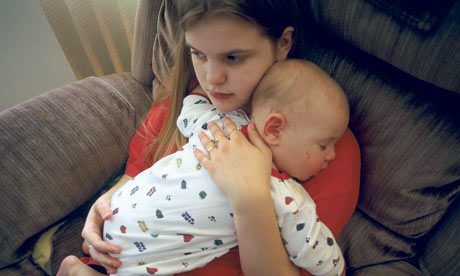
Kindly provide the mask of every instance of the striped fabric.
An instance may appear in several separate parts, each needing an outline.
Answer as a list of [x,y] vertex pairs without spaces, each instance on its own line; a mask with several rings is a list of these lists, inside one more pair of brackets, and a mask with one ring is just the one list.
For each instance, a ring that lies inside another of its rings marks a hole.
[[[341,243],[350,269],[358,270],[367,266],[402,260],[418,261],[423,252],[423,246],[460,192],[460,157],[458,145],[460,145],[460,111],[457,106],[460,101],[460,94],[450,92],[429,84],[402,72],[377,58],[355,49],[346,43],[339,47],[335,46],[340,42],[328,39],[328,34],[323,32],[315,44],[310,45],[309,58],[327,71],[339,82],[346,92],[351,106],[350,127],[356,136],[360,145],[362,157],[362,181],[358,208],[341,236]],[[452,252],[459,249],[458,243],[444,244],[443,259],[444,264],[459,268],[457,258],[453,258]],[[380,275],[398,275],[387,272]]]
[[[459,225],[460,156],[458,146],[460,142],[460,93],[459,14],[460,0],[456,2],[431,25],[421,30],[385,11],[377,2],[396,3],[398,0],[311,0],[310,5],[315,24],[309,25],[312,41],[304,55],[331,74],[345,88],[351,107],[350,127],[357,137],[362,151],[362,184],[358,208],[343,233],[340,241],[349,269],[349,275],[449,275],[460,270],[459,255]],[[148,108],[146,90],[126,75],[115,75],[99,79],[91,78],[64,87],[0,114],[0,160],[2,204],[8,208],[0,209],[0,267],[27,255],[28,244],[17,250],[25,240],[70,212],[89,198],[122,167],[129,141],[139,120]],[[155,75],[159,81],[163,79],[176,32],[173,6],[170,0],[158,1],[140,0],[136,24],[132,68],[134,78],[144,85],[151,85]],[[68,241],[71,236],[78,235],[85,215],[81,214],[56,234],[51,271],[56,271],[62,258],[80,246],[81,240]],[[0,270],[22,274],[24,264],[16,269]]]
[[162,1],[149,1],[141,0],[138,4],[133,42],[131,61],[131,69],[133,78],[140,83],[144,85],[151,85],[154,78],[154,75],[152,71],[152,46],[157,30],[157,20],[160,20],[160,17],[157,18]]
[[1,195],[0,222],[0,268],[28,255],[28,250],[17,250],[27,239],[61,219],[89,199],[123,168],[130,140],[150,105],[150,98],[143,87],[133,80],[129,74],[119,74],[100,78],[92,77],[64,86],[32,99],[0,113],[0,191]]
[[[459,63],[460,57],[460,1],[406,1],[402,2],[435,2],[434,8],[438,9],[441,4],[446,5],[446,14],[428,31],[421,31],[408,24],[403,23],[380,9],[381,5],[375,5],[362,0],[311,0],[310,4],[313,16],[322,27],[358,48],[391,64],[399,69],[427,82],[448,90],[460,93]],[[400,0],[373,0],[370,2],[387,2],[387,10],[392,10],[388,7]]]

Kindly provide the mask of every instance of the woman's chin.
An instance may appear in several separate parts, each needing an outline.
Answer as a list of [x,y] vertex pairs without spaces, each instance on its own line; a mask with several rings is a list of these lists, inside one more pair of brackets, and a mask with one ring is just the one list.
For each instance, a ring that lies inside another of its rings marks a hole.
[[241,108],[241,106],[237,106],[234,102],[233,104],[229,103],[229,101],[221,101],[217,99],[213,99],[211,96],[211,103],[212,103],[214,107],[216,107],[219,111],[227,113],[227,112],[231,112],[237,109]]
[[213,105],[220,111],[226,113],[231,112],[237,109],[238,108],[231,107],[224,105]]

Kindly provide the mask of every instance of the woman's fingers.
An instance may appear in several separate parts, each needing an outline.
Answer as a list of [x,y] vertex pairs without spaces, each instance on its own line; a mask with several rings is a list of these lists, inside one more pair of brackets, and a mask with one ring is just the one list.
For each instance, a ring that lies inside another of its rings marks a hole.
[[110,244],[102,239],[102,230],[104,219],[110,219],[113,214],[107,214],[110,209],[110,198],[103,195],[93,204],[88,213],[82,232],[82,236],[84,240],[84,244],[82,246],[84,252],[90,255],[95,260],[102,264],[110,272],[116,271],[116,268],[121,265],[121,262],[117,259],[109,255],[110,253],[117,254],[121,252],[121,248]]
[[195,148],[193,152],[199,163],[209,171],[210,169],[210,161],[208,157],[200,150],[201,149]]
[[119,248],[106,242],[102,238],[102,231],[104,219],[110,219],[112,215],[112,212],[106,210],[109,209],[110,210],[110,199],[103,195],[97,199],[97,200],[90,209],[87,216],[82,232],[82,238],[86,241],[87,245],[91,245],[95,247],[98,251],[105,253],[114,253],[116,254],[120,252]]
[[212,141],[218,145],[218,143],[224,140],[228,140],[228,139],[226,135],[222,129],[218,126],[216,122],[212,122],[208,123],[208,125],[209,130],[210,130],[214,140]]
[[222,120],[225,129],[227,133],[227,135],[231,140],[232,136],[232,135],[237,134],[240,129],[232,120],[226,117],[225,116]]
[[107,270],[112,274],[116,273],[117,267],[121,266],[121,262],[117,259],[107,254],[103,253],[100,252],[95,249],[95,247],[90,247],[89,249],[89,253],[94,260],[98,262]]
[[104,196],[106,195],[103,195],[97,199],[93,206],[95,209],[95,210],[103,220],[110,220],[112,216],[112,212],[110,204],[111,203],[110,199],[108,199]]
[[87,230],[84,234],[82,231],[82,236],[84,239],[84,243],[82,247],[85,253],[89,253],[90,245],[94,248],[99,252],[103,254],[108,254],[110,253],[115,254],[119,254],[121,250],[120,249],[119,247],[112,245],[105,241],[101,239],[99,230]]
[[93,236],[93,242],[90,242],[88,239],[87,242],[92,245],[92,247],[96,249],[97,252],[102,254],[106,254],[106,255],[110,253],[115,254],[119,254],[121,250],[120,249],[119,247],[112,245],[109,243],[99,238],[99,234],[96,238],[96,236]]

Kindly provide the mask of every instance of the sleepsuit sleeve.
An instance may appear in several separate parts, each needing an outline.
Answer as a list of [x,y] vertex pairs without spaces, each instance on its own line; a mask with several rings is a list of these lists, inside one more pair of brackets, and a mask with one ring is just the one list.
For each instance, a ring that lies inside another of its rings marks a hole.
[[302,186],[292,179],[284,180],[277,179],[275,184],[272,184],[272,194],[274,201],[283,242],[292,262],[297,266],[305,269],[314,275],[341,275],[344,268],[344,260],[340,249],[330,230],[319,219],[316,212],[316,207],[312,199],[306,192]]

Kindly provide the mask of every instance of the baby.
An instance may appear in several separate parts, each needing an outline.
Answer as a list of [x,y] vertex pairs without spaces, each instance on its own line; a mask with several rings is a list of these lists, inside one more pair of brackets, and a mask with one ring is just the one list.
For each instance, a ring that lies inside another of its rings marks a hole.
[[[116,275],[152,274],[159,275],[169,275],[191,270],[204,265],[228,252],[230,248],[238,246],[231,206],[223,193],[213,182],[209,174],[198,162],[193,153],[195,146],[204,151],[197,134],[207,130],[207,123],[227,117],[233,120],[237,125],[244,126],[250,121],[242,110],[223,113],[216,109],[204,95],[193,94],[186,97],[177,124],[183,135],[189,138],[189,142],[179,151],[163,158],[134,178],[114,194],[112,199],[113,217],[104,224],[104,238],[111,243],[120,246],[122,250],[120,255],[115,255],[123,264]],[[348,103],[342,90],[336,82],[316,65],[303,60],[289,60],[274,64],[267,72],[254,92],[251,104],[251,118],[260,134],[273,153],[273,167],[271,179],[271,192],[284,245],[293,263],[315,275],[341,275],[344,269],[344,261],[341,251],[328,228],[317,217],[315,204],[302,186],[295,180],[304,181],[319,173],[335,156],[334,145],[346,130],[348,122]]]

